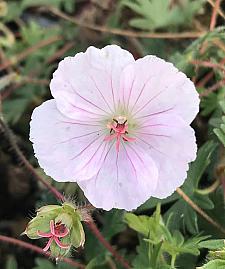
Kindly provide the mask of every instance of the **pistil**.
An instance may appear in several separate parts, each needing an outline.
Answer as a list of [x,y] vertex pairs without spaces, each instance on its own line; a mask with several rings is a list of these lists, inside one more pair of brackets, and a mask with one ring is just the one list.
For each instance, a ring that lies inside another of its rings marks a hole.
[[107,127],[110,129],[110,135],[107,135],[104,139],[104,141],[111,141],[115,139],[116,139],[116,149],[118,153],[119,151],[121,142],[121,138],[124,141],[128,142],[132,142],[135,141],[135,138],[132,138],[128,136],[128,123],[126,118],[122,116],[117,117],[119,118],[114,118],[112,123],[109,123]]

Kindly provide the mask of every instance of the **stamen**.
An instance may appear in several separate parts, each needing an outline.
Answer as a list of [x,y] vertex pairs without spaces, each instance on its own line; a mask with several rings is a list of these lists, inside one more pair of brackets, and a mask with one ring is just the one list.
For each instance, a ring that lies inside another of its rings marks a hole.
[[68,244],[63,244],[59,239],[59,238],[63,238],[69,234],[69,229],[63,224],[59,223],[55,224],[53,219],[50,222],[50,231],[49,233],[45,233],[40,231],[37,231],[37,235],[44,238],[49,238],[49,239],[46,245],[43,250],[43,251],[47,252],[50,247],[53,241],[61,248],[66,249],[70,248],[70,245]]
[[115,124],[113,123],[108,124],[107,126],[110,130],[110,135],[107,135],[104,139],[104,141],[111,141],[115,139],[116,139],[116,148],[117,152],[119,152],[121,140],[122,139],[127,142],[132,142],[136,140],[135,138],[130,138],[132,137],[127,136],[128,132],[128,126],[126,117],[120,116],[115,119],[112,120],[116,123]]

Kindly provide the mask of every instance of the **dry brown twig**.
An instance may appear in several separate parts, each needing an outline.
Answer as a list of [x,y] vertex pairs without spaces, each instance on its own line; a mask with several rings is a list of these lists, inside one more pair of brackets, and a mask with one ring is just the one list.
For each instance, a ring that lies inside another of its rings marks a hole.
[[163,33],[156,33],[142,32],[127,30],[123,30],[115,28],[109,28],[107,27],[94,24],[90,24],[83,21],[79,19],[77,19],[66,14],[56,8],[52,7],[48,7],[48,11],[49,11],[56,16],[63,19],[68,21],[81,27],[84,27],[88,29],[104,33],[108,33],[116,35],[127,36],[127,37],[148,38],[169,39],[178,39],[193,38],[197,38],[205,34],[207,32],[191,32],[171,33],[167,33],[169,32]]
[[63,38],[60,36],[53,36],[36,44],[35,45],[28,48],[19,54],[15,56],[14,56],[13,60],[9,60],[5,62],[0,65],[0,71],[2,71],[5,69],[9,68],[9,67],[14,65],[25,59],[25,58],[33,53],[37,50],[44,47],[61,40]]

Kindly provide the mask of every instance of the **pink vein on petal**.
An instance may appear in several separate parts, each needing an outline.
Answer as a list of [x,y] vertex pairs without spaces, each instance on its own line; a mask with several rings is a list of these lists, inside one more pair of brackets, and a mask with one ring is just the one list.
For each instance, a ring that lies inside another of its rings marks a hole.
[[[132,84],[130,88],[128,99],[127,105],[127,109],[128,109],[130,100],[131,94],[133,90],[134,83],[136,78],[136,77],[137,76],[133,77]],[[124,89],[123,87],[123,99],[125,105]]]
[[166,109],[162,111],[157,112],[146,115],[136,118],[134,119],[140,119],[153,116],[156,115],[158,115],[166,112],[171,111],[175,108],[173,106],[172,108]]
[[126,153],[127,157],[129,160],[134,170],[136,179],[137,181],[137,172],[135,167],[128,153],[124,144],[123,145],[124,149]]
[[[104,142],[104,140],[98,147],[94,153],[93,153],[92,157],[88,160],[86,164],[84,164],[84,165],[81,169],[81,170],[85,168],[93,159],[94,158],[96,153],[97,153]],[[104,151],[103,149],[101,156],[101,158]],[[106,144],[105,142],[104,148],[105,150]]]
[[62,123],[75,125],[90,126],[102,126],[99,124],[92,124],[80,122],[76,122],[62,121],[58,121],[60,122],[56,122],[56,124],[61,124]]
[[89,75],[91,79],[95,85],[96,89],[98,90],[102,98],[112,113],[113,113],[113,110],[112,109],[106,100],[104,96],[101,91],[97,85],[97,84],[93,77],[89,74]]
[[72,141],[72,140],[88,136],[93,134],[98,133],[106,129],[101,129],[99,130],[85,134],[79,136],[73,137],[72,138],[56,143],[59,144],[66,143]]
[[141,90],[137,98],[130,111],[132,112],[139,99],[143,92],[145,88],[149,82],[152,77],[151,75],[143,85]]
[[95,104],[89,100],[85,98],[79,94],[77,92],[74,88],[72,84],[70,83],[69,83],[75,94],[88,103],[102,111],[106,113],[106,114],[110,114],[109,113]]
[[[136,111],[133,116],[140,112],[141,111],[148,105],[156,98],[159,96],[161,96],[159,95],[165,91],[163,90],[161,90],[161,91],[152,97],[151,98],[150,100],[146,102],[143,106]],[[132,111],[134,108],[133,106]]]
[[143,132],[135,132],[138,134],[147,135],[152,136],[156,136],[170,138],[171,136],[160,134],[147,133]]
[[115,99],[113,85],[112,80],[112,74],[110,75],[111,74],[107,74],[110,76],[110,82],[112,95],[113,99],[114,106],[114,110],[116,106],[115,103]]
[[95,142],[101,137],[105,134],[103,134],[99,136],[93,140],[81,151],[75,156],[69,160],[73,160],[78,157],[86,150]]
[[139,130],[142,129],[150,127],[162,126],[163,127],[172,127],[170,125],[164,124],[150,124],[148,125],[144,125],[139,127]]
[[100,168],[99,169],[98,173],[96,174],[95,181],[95,187],[96,185],[96,181],[100,172],[103,167],[107,157],[109,153],[113,147],[113,146],[115,142],[114,141],[108,150],[106,154],[102,164]]

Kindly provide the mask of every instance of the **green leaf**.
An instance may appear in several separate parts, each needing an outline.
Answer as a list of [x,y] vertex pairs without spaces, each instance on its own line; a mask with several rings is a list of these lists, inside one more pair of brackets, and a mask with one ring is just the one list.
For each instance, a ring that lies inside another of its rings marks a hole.
[[107,255],[105,254],[102,254],[98,255],[99,256],[93,258],[86,266],[85,268],[88,269],[96,269],[101,268],[101,266],[105,265],[107,260]]
[[140,243],[137,247],[137,255],[133,261],[132,264],[134,269],[147,269],[145,268],[152,269],[156,269],[151,267],[151,261],[150,246],[149,242],[146,242],[142,239],[140,239]]
[[193,183],[195,189],[196,187],[197,189],[200,180],[203,174],[210,163],[212,154],[216,147],[216,144],[212,141],[210,141],[206,143],[199,149],[196,160],[191,164],[188,174],[188,178],[190,178]]
[[145,216],[136,216],[136,215],[132,213],[128,213],[126,214],[125,215],[125,221],[128,225],[129,227],[142,234],[146,237],[148,237],[150,229],[149,224],[149,217]]
[[216,260],[209,261],[209,262],[202,267],[197,268],[199,269],[224,269],[225,267],[225,260],[216,259]]
[[225,116],[223,116],[222,119],[222,125],[221,123],[220,128],[217,128],[213,130],[216,135],[220,141],[224,146],[225,148]]
[[71,12],[74,10],[74,0],[41,0],[37,1],[31,0],[23,0],[21,5],[23,9],[30,7],[37,6],[52,6],[57,8],[61,8],[59,7],[64,6],[66,10],[66,11]]
[[55,269],[55,266],[51,263],[53,262],[51,262],[47,259],[40,258],[36,258],[35,260],[36,266],[32,269]]
[[74,266],[72,266],[63,262],[59,261],[57,264],[53,264],[52,262],[47,259],[41,258],[36,258],[35,261],[36,266],[31,269],[74,269]]
[[124,0],[120,3],[125,6],[129,8],[140,16],[130,20],[129,24],[134,27],[145,30],[152,30],[161,28],[186,24],[190,23],[193,17],[199,10],[203,6],[204,0],[197,0],[193,1],[191,0],[183,1],[182,4],[178,2],[171,5],[171,0],[136,0],[132,1]]
[[223,239],[219,239],[215,240],[207,240],[200,243],[199,244],[202,248],[206,248],[212,250],[220,249],[221,248],[225,247],[225,240]]
[[110,240],[112,237],[120,232],[125,229],[125,225],[123,221],[122,220],[124,216],[124,212],[125,211],[121,210],[114,209],[110,211],[105,213],[104,218],[104,220],[102,232],[107,240]]
[[11,255],[10,254],[7,258],[6,265],[5,264],[5,269],[18,269],[18,267],[17,262],[15,257]]
[[[191,163],[187,178],[183,186],[184,191],[190,198],[192,200],[203,209],[212,209],[214,205],[213,204],[208,195],[202,195],[197,192],[199,183],[204,173],[211,162],[212,155],[215,150],[217,145],[213,142],[209,141],[202,146],[198,151],[197,157],[195,161]],[[166,212],[165,217],[167,218],[173,213],[172,221],[170,223],[170,227],[173,227],[175,229],[186,227],[188,231],[192,234],[198,234],[198,217],[196,213],[187,203],[181,198]]]

